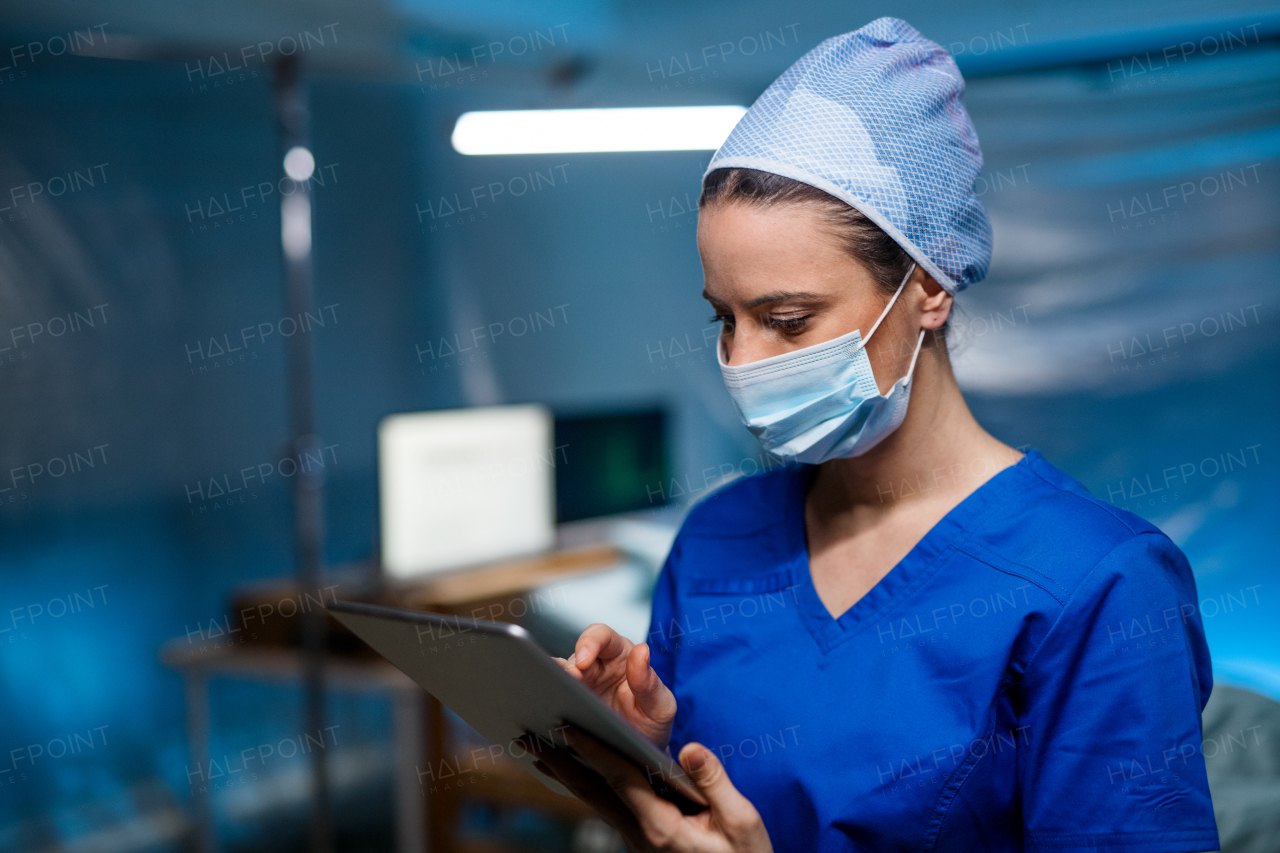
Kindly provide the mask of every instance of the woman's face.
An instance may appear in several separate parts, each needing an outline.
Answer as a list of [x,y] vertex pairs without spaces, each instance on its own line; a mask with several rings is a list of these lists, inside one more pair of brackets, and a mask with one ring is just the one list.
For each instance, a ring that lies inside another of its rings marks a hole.
[[[817,210],[805,205],[758,206],[732,202],[702,210],[699,217],[697,237],[704,273],[704,295],[724,325],[721,334],[726,364],[740,365],[821,343],[859,329],[865,337],[889,300],[865,267],[850,256]],[[907,371],[920,328],[938,328],[945,320],[951,299],[931,278],[918,267],[866,349],[882,392]],[[929,289],[946,298],[940,315],[929,296]]]

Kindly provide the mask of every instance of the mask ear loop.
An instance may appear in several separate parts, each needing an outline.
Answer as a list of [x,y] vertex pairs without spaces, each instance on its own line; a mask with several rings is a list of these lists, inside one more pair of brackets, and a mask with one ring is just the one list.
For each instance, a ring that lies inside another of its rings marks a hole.
[[[894,295],[880,316],[870,330],[866,338],[860,343],[858,348],[864,347],[888,313],[894,303],[902,291],[916,267],[914,261]],[[912,377],[925,334],[925,330],[921,328],[907,373],[897,382],[908,381]]]
[[[913,374],[926,332],[926,329],[921,329],[918,338],[916,347],[914,352],[907,372],[901,381],[905,380],[909,383]],[[914,261],[911,269],[907,274],[899,288],[899,292],[916,268]],[[896,301],[897,293],[894,298]],[[892,305],[893,299],[889,304]],[[874,326],[872,330],[874,333]]]
[[868,342],[886,316],[900,294],[916,268],[916,264],[913,262],[910,268],[889,302],[869,331],[867,335],[854,350],[864,347]]
[[922,328],[918,337],[917,345],[907,372],[903,378],[909,381],[913,374],[919,353],[921,350],[923,339],[926,331]]

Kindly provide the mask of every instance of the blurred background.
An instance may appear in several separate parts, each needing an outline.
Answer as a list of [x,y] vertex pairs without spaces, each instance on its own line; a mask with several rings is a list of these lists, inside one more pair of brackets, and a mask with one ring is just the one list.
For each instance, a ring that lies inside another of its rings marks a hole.
[[[961,295],[952,352],[976,417],[1007,444],[1035,448],[1102,498],[1154,521],[1186,551],[1195,572],[1217,682],[1280,700],[1280,591],[1276,560],[1280,431],[1280,290],[1280,12],[1265,2],[804,2],[224,2],[205,4],[46,1],[9,3],[0,26],[0,851],[317,850],[307,822],[313,752],[324,749],[333,815],[332,850],[407,850],[429,833],[435,849],[608,850],[613,842],[599,824],[513,799],[453,799],[449,832],[406,818],[449,768],[403,753],[417,701],[388,675],[331,683],[318,732],[294,672],[193,670],[181,655],[242,644],[255,631],[236,604],[307,600],[287,584],[299,571],[298,459],[323,502],[315,597],[375,586],[380,551],[377,424],[392,413],[538,402],[556,418],[557,548],[607,541],[620,556],[520,599],[543,615],[538,635],[551,647],[603,613],[643,635],[649,585],[685,509],[711,489],[768,464],[732,409],[717,368],[694,238],[699,180],[712,151],[463,156],[449,138],[466,110],[750,104],[781,71],[822,40],[887,14],[903,18],[955,55],[987,163],[976,185],[996,229],[990,277]],[[290,56],[309,149],[310,251],[306,265],[282,252],[283,151],[280,56]],[[310,314],[295,325],[288,276],[310,269]],[[312,382],[311,401],[291,397],[300,363]],[[314,415],[300,435],[299,405]]]

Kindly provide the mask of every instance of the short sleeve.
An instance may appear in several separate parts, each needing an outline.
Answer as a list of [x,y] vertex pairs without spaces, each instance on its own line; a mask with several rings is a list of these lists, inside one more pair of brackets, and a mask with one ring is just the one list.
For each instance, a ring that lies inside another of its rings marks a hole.
[[1017,762],[1026,849],[1172,853],[1219,850],[1218,839],[1206,775],[1200,714],[1211,690],[1211,670],[1191,570],[1181,551],[1163,534],[1151,531],[1124,541],[1095,566],[1069,598],[1024,672],[1018,698],[1021,742]]
[[675,663],[675,650],[668,641],[665,626],[671,625],[674,618],[675,596],[674,565],[677,561],[680,544],[678,538],[670,551],[659,574],[654,589],[650,624],[647,639],[650,649],[650,663],[664,684],[670,689],[674,689]]

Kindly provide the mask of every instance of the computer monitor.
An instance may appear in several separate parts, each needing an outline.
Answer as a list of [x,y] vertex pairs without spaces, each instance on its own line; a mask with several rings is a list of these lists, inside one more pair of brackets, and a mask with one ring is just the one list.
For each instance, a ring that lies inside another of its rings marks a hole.
[[382,561],[385,573],[395,579],[409,579],[539,552],[551,548],[555,541],[555,480],[556,462],[552,414],[545,406],[530,404],[397,414],[384,418],[378,426],[378,455]]
[[555,469],[557,521],[562,522],[657,508],[668,501],[668,469],[666,447],[666,416],[661,407],[557,416],[555,420],[555,443],[558,464]]

